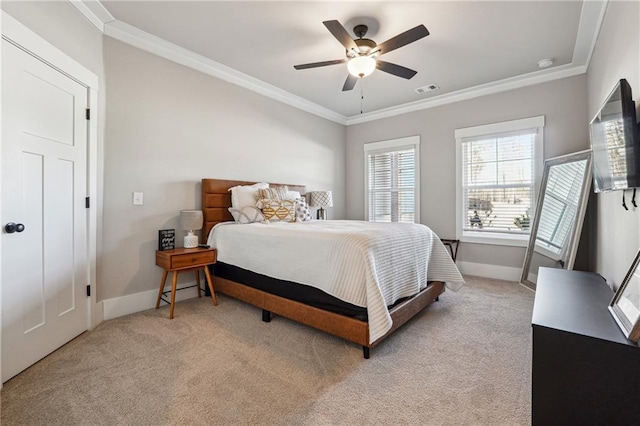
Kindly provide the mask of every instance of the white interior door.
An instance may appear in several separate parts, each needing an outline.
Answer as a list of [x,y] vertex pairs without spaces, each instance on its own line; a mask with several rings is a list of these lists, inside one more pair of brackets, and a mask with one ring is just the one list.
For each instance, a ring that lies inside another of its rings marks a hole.
[[[87,88],[4,40],[2,44],[2,219],[2,265],[1,269],[2,311],[2,382],[6,381],[87,329],[86,287],[87,283],[87,216],[85,206],[87,178],[87,121],[85,115],[88,96]],[[16,223],[17,231],[13,232],[5,226],[9,223]],[[25,230],[19,232],[21,224]]]

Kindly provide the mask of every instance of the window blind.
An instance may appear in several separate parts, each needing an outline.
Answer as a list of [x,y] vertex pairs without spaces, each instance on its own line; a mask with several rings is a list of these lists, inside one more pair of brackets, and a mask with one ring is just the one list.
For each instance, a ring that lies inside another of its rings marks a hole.
[[462,162],[462,215],[462,230],[489,233],[529,234],[534,194],[535,160],[535,147],[537,128],[520,131],[468,138],[463,139],[461,144]]

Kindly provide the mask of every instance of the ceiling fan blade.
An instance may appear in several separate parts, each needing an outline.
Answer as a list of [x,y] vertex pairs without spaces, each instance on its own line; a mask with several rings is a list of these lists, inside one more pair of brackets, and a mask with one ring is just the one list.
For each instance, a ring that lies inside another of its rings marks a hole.
[[400,77],[407,79],[410,79],[417,74],[417,71],[395,64],[383,61],[377,60],[376,67],[380,70],[391,74]]
[[353,89],[358,80],[358,77],[352,76],[354,75],[349,74],[343,86],[342,91],[349,91]]
[[345,28],[341,25],[339,21],[335,20],[325,21],[323,23],[325,26],[338,41],[348,50],[352,50],[359,51],[358,47],[354,41]]
[[429,35],[429,32],[424,25],[421,24],[394,37],[378,45],[374,50],[383,54],[399,48],[416,41]]
[[337,60],[334,60],[326,61],[296,65],[293,67],[297,70],[313,68],[333,65],[345,63],[347,59],[341,59]]

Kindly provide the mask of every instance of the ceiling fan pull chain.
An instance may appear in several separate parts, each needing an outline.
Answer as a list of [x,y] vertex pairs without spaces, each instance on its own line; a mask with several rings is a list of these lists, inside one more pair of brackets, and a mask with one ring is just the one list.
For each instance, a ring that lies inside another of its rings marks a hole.
[[360,78],[360,90],[361,94],[360,105],[360,113],[363,114],[363,98],[364,100],[363,93],[363,89],[364,79],[362,78]]

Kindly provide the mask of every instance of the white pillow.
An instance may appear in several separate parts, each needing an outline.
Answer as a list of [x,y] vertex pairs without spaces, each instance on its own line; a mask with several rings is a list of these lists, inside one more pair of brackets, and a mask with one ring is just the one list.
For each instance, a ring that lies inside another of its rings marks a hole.
[[287,199],[291,199],[295,200],[301,197],[301,195],[299,191],[293,191],[289,190],[286,194],[284,198]]
[[246,206],[250,206],[255,207],[256,203],[258,199],[258,193],[259,189],[265,189],[269,187],[269,183],[262,182],[251,185],[241,186],[236,186],[229,189],[231,192],[231,196],[232,208],[239,210]]

